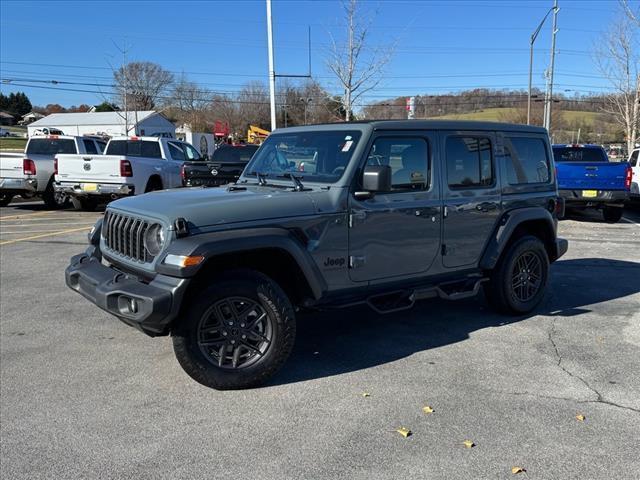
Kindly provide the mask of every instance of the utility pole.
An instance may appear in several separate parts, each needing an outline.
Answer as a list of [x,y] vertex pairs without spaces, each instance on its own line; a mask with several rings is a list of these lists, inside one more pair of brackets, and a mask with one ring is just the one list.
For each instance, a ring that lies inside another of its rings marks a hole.
[[531,36],[530,39],[530,53],[529,76],[528,94],[527,113],[527,125],[530,125],[531,117],[531,109],[532,87],[533,58],[533,51],[534,43],[540,31],[549,15],[554,9],[552,6],[547,12],[538,26]]
[[271,4],[271,0],[266,0],[267,18],[268,48],[269,75],[270,99],[271,131],[275,131],[277,127],[276,121],[275,88],[275,78],[274,61],[273,40],[272,21]]
[[304,125],[307,125],[307,110],[309,105],[313,100],[313,99],[309,97],[310,98],[300,98],[300,100],[303,104],[304,108]]
[[557,28],[557,16],[559,11],[558,4],[558,0],[554,0],[554,5],[553,9],[554,13],[553,17],[552,36],[551,54],[550,65],[548,75],[547,91],[545,101],[545,111],[544,126],[550,133],[551,127],[551,115],[553,99],[553,84],[554,70],[555,52]]

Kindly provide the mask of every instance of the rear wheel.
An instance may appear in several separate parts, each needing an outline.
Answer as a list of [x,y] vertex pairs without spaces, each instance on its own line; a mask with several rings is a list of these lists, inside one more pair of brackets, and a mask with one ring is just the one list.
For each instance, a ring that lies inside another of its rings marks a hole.
[[68,196],[65,194],[60,192],[56,192],[53,185],[53,180],[51,180],[48,185],[42,196],[45,206],[49,209],[59,209],[64,208],[68,206]]
[[147,185],[145,189],[145,193],[161,190],[163,189],[162,182],[159,178],[155,177],[151,177],[148,181]]
[[73,205],[76,210],[93,211],[97,208],[98,202],[96,199],[84,197],[71,197],[71,201]]
[[278,285],[265,275],[249,270],[237,270],[221,276],[205,290],[197,293],[198,298],[186,309],[185,316],[172,332],[174,351],[181,366],[194,380],[208,387],[224,390],[256,387],[268,380],[285,362],[293,348],[296,326],[293,308],[287,296]]
[[609,207],[605,206],[603,209],[603,217],[606,222],[615,223],[619,221],[622,217],[623,213],[623,207]]
[[518,315],[531,312],[542,300],[548,279],[549,263],[548,256],[543,243],[539,238],[532,236],[525,236],[515,241],[503,254],[492,274],[489,283],[485,287],[485,293],[490,304],[502,313]]
[[1,194],[0,197],[0,206],[3,207],[7,206],[12,201],[13,197],[13,195],[11,194]]

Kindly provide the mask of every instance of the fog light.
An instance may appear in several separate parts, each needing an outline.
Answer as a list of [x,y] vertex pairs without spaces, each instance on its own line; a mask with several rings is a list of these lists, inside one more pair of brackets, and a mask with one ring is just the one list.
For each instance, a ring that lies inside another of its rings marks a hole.
[[128,297],[122,296],[118,298],[118,309],[121,314],[128,315],[137,314],[139,310],[139,303],[137,298]]

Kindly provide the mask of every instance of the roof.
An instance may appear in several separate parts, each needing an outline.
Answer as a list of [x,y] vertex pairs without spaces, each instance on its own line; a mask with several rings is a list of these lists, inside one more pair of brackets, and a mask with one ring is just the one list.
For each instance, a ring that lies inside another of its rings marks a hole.
[[[287,131],[295,131],[312,127],[319,127],[323,130],[327,130],[327,127],[342,129],[357,129],[359,125],[372,127],[373,129],[390,130],[414,130],[418,129],[433,130],[470,130],[480,131],[484,130],[493,131],[499,130],[532,133],[547,134],[547,130],[543,127],[527,125],[484,121],[448,120],[435,120],[376,120],[332,123],[288,128]],[[273,133],[280,133],[280,129]]]
[[42,118],[46,116],[35,111],[34,113],[33,111],[21,116],[21,118],[31,117],[30,116],[37,118]]
[[553,144],[552,147],[555,148],[578,148],[597,149],[602,149],[604,148],[600,145],[594,144]]
[[9,113],[4,111],[0,111],[0,117],[7,118],[14,118],[14,116],[10,114]]
[[[30,124],[31,127],[46,126],[64,126],[87,125],[125,125],[124,112],[80,112],[76,113],[58,113],[49,115]],[[139,112],[128,111],[127,116],[129,125],[135,124],[137,119],[138,123],[154,115],[162,115],[155,111],[137,111]]]

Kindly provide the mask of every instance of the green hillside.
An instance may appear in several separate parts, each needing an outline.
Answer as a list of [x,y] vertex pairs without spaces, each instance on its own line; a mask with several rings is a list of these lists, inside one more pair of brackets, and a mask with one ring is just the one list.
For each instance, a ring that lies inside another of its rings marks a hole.
[[[491,108],[473,112],[461,114],[451,114],[438,117],[436,118],[445,119],[466,120],[489,121],[497,121],[495,122],[505,121],[505,117],[513,116],[517,109],[505,107],[507,108]],[[563,111],[562,116],[569,126],[577,121],[579,121],[592,127],[597,121],[606,123],[604,114],[596,112],[574,111]]]

